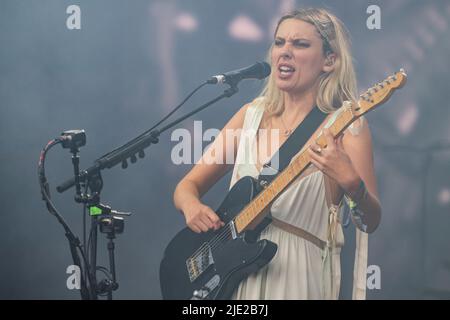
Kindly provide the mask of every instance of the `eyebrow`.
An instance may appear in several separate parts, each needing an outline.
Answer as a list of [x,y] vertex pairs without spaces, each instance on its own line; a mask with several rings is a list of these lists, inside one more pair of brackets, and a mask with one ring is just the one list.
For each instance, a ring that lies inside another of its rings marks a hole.
[[[301,38],[301,37],[299,38],[292,38],[291,41],[312,41],[310,40],[305,38]],[[287,40],[285,38],[280,36],[276,36],[275,39]]]

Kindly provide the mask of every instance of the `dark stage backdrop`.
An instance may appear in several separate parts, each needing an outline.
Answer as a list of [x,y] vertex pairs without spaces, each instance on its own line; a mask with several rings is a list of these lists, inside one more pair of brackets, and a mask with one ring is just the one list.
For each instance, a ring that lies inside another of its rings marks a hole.
[[[450,192],[449,105],[450,1],[374,0],[322,1],[278,0],[215,1],[211,0],[146,1],[97,0],[93,1],[44,0],[40,1],[2,0],[0,4],[0,196],[2,203],[0,218],[0,299],[79,299],[79,291],[67,289],[67,268],[72,262],[63,229],[47,211],[41,199],[37,178],[38,154],[47,141],[68,129],[83,128],[87,133],[87,145],[81,149],[81,167],[90,166],[95,159],[147,129],[164,115],[196,86],[214,74],[243,67],[264,59],[272,37],[274,24],[281,14],[300,6],[314,5],[330,8],[345,22],[352,36],[353,50],[360,92],[403,67],[408,73],[408,84],[394,95],[383,107],[368,115],[372,132],[377,176],[383,211],[382,224],[369,240],[369,277],[379,270],[379,286],[369,281],[368,299],[413,298],[450,298],[450,243],[447,238],[450,222]],[[117,278],[120,286],[114,297],[125,299],[160,299],[158,269],[164,248],[173,235],[184,226],[184,220],[172,205],[172,194],[177,182],[192,166],[188,164],[175,165],[170,154],[179,141],[172,141],[170,131],[161,136],[160,143],[146,150],[146,157],[124,171],[118,167],[103,172],[104,186],[102,200],[117,210],[132,211],[134,215],[126,219],[125,230],[116,240]],[[47,170],[53,199],[76,234],[82,236],[82,207],[73,201],[74,189],[59,195],[53,188],[72,174],[70,153],[58,146],[48,155]],[[248,81],[240,83],[240,92],[179,125],[193,133],[195,120],[202,121],[203,130],[220,127],[245,103],[253,99],[261,91],[262,81]],[[348,245],[343,258],[343,298],[348,298],[354,230],[352,225],[345,230]],[[223,87],[208,87],[193,97],[179,114],[183,114],[222,92]],[[205,196],[205,202],[214,208],[219,204],[228,187],[230,176],[226,177]],[[99,264],[107,266],[106,236],[99,234]],[[380,9],[380,29],[370,29],[370,17],[376,12],[367,9],[372,4]],[[79,27],[73,11],[65,12],[73,4],[81,10]],[[190,142],[193,157],[194,145],[203,143],[198,136]]]

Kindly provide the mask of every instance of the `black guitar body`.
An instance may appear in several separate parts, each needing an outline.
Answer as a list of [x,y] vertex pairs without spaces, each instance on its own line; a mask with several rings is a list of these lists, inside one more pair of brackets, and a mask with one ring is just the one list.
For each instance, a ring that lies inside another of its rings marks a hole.
[[[230,297],[242,279],[269,263],[277,251],[277,245],[267,240],[257,240],[257,236],[270,221],[260,221],[271,202],[310,164],[305,150],[289,164],[292,158],[324,120],[326,116],[318,108],[314,108],[279,149],[280,161],[279,172],[287,172],[278,185],[274,183],[267,196],[252,200],[261,191],[256,180],[250,177],[244,177],[234,185],[217,211],[217,213],[225,224],[220,230],[197,234],[187,228],[178,233],[166,249],[160,268],[160,281],[163,299],[226,299]],[[375,107],[387,101],[395,89],[401,88],[406,81],[406,73],[401,70],[365,92],[357,102],[346,101],[342,104],[345,110],[336,120],[329,129],[335,138],[341,135],[350,124]],[[327,145],[326,138],[322,134],[314,140],[324,149]],[[237,230],[253,229],[252,231],[237,232]],[[252,201],[248,209],[241,210]]]
[[267,240],[256,241],[257,237],[262,230],[270,221],[267,217],[256,229],[238,234],[233,231],[234,225],[232,221],[249,202],[258,194],[259,190],[257,181],[251,177],[244,177],[237,182],[229,192],[216,212],[225,224],[221,229],[198,234],[186,228],[179,232],[171,241],[165,250],[163,259],[160,266],[160,282],[163,299],[204,299],[209,300],[230,298],[242,279],[266,265],[273,257],[277,250],[277,245]]

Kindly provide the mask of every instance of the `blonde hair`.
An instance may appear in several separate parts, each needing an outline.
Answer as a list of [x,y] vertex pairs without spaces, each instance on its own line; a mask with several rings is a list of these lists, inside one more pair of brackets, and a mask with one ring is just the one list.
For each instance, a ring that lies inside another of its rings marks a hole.
[[[342,22],[334,15],[324,9],[312,8],[300,9],[284,16],[279,20],[275,32],[275,36],[279,27],[284,20],[291,19],[298,19],[314,25],[322,39],[323,47],[323,52],[325,56],[332,52],[336,54],[335,66],[334,70],[328,73],[324,73],[319,76],[319,84],[316,105],[322,112],[329,113],[334,111],[342,105],[343,101],[348,100],[356,100],[356,78],[350,50],[350,42],[348,32]],[[276,87],[273,73],[271,73],[259,97],[264,97],[265,105],[269,117],[275,115],[280,115],[284,110],[284,102],[283,93]],[[267,59],[270,65],[271,61],[272,44],[269,50]]]

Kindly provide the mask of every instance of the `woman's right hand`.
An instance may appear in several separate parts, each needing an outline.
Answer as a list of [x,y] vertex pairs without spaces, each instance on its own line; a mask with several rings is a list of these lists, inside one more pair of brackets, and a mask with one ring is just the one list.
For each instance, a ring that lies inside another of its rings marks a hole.
[[185,217],[187,226],[193,231],[198,233],[207,231],[212,229],[216,230],[225,225],[213,210],[199,201],[202,196],[233,167],[228,161],[231,154],[235,160],[239,143],[240,135],[230,135],[226,132],[238,132],[242,129],[245,116],[248,108],[251,104],[245,104],[227,123],[202,157],[182,180],[177,184],[174,194],[174,202],[175,208],[183,213]]
[[211,229],[216,230],[223,226],[224,224],[220,219],[218,215],[209,207],[205,205],[200,202],[196,202],[186,206],[182,211],[185,217],[187,226],[192,230],[197,233],[206,232]]

